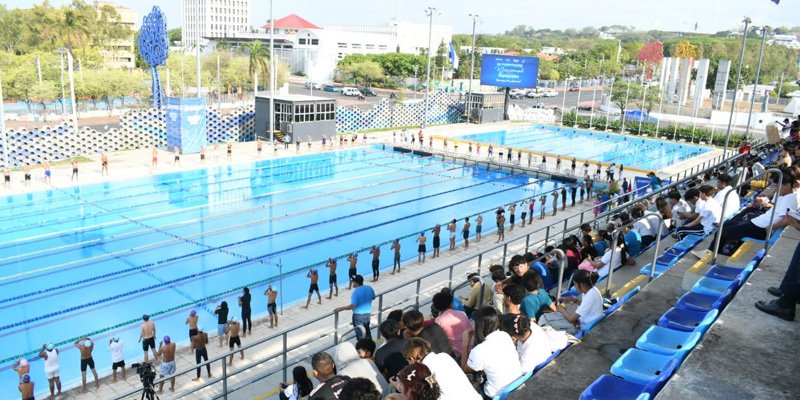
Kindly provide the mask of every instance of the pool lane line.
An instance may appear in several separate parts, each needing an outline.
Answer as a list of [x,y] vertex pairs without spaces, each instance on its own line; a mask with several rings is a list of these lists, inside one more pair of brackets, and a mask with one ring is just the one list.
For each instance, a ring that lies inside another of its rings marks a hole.
[[[275,282],[277,278],[276,275],[266,278],[251,282],[247,284],[229,289],[197,300],[203,302],[211,301],[240,291],[245,287],[252,287],[267,283]],[[133,319],[115,325],[110,327],[104,328],[79,336],[55,343],[56,346],[70,344],[84,336],[88,337],[92,337],[99,334],[138,323],[141,319]],[[40,349],[37,348],[31,351],[9,357],[0,361],[3,364],[25,357],[34,356],[38,355]],[[151,317],[167,314],[193,305],[193,303],[184,303],[158,312],[150,313]],[[295,273],[299,271],[304,271],[311,267],[323,264],[325,262],[317,262],[298,268],[290,273]],[[492,208],[470,215],[470,217],[480,215],[487,212],[492,212],[496,208]],[[401,240],[417,236],[416,232],[397,238]],[[546,196],[558,189],[554,189],[550,191],[546,191],[541,194]],[[371,246],[356,250],[356,252],[362,252],[368,250]],[[376,244],[380,246],[390,243],[395,239]],[[334,257],[341,258],[351,253],[350,252]],[[512,203],[501,205],[505,208]]]
[[[122,187],[117,189],[125,190],[158,186],[170,185],[182,181],[203,181],[207,179],[208,175],[182,179],[179,177],[172,179],[161,181],[154,180],[160,177],[167,175],[178,175],[186,172],[201,175],[203,170],[208,171],[211,175],[219,169],[220,175],[224,175],[225,169],[235,166],[228,164],[182,171],[177,171],[155,176],[151,176],[149,181],[145,183]],[[235,175],[239,175],[252,171],[264,171],[300,165],[311,162],[325,161],[326,158],[316,158],[302,162],[297,162],[277,165],[273,164],[258,167],[257,164],[265,161],[280,160],[295,160],[300,157],[287,158],[264,160],[252,162],[258,168],[238,168],[233,171]],[[0,211],[11,210],[27,207],[44,199],[20,200],[26,204],[14,203],[5,207],[0,203]],[[111,189],[104,186],[113,182],[101,182],[86,185],[90,187],[94,186],[99,187],[103,187],[99,190],[94,190],[80,194],[88,196],[103,194]],[[381,150],[367,151],[365,149],[362,155],[375,155],[383,153]],[[67,199],[71,197],[65,195],[46,200],[54,200]],[[70,189],[74,191],[80,191],[81,186],[71,186],[64,189]],[[135,193],[121,198],[133,197],[138,196]],[[327,158],[336,161],[339,157],[331,158]],[[142,179],[146,177],[133,178],[136,179]],[[328,152],[327,154],[338,154]],[[324,153],[317,153],[321,156]],[[236,164],[243,166],[244,164]]]
[[[159,227],[163,229],[170,229],[183,227],[206,220],[225,218],[259,209],[276,206],[298,201],[305,201],[325,196],[348,192],[360,188],[347,188],[330,192],[292,199],[288,199],[280,202],[264,204],[258,206],[203,218],[197,218]],[[130,236],[152,233],[152,229],[147,228],[135,231],[127,232],[107,237],[107,238],[75,243],[58,247],[1,258],[0,265],[9,263],[18,258],[40,255],[55,250],[61,250],[73,248],[81,245],[107,243],[106,239],[124,239]],[[392,167],[392,170],[366,175],[306,186],[302,189],[315,188],[348,181],[389,174],[397,172],[397,167]],[[195,211],[203,206],[197,206],[178,211],[146,216],[140,219],[151,219],[168,215],[175,215],[185,211]],[[373,183],[361,187],[372,187],[390,183],[394,183],[409,179],[417,179],[418,175]],[[297,189],[286,189],[252,197],[249,199],[254,199],[292,191]],[[91,227],[80,233],[85,234],[97,228]],[[436,164],[427,164],[426,166],[446,164],[438,161]],[[455,170],[461,167],[453,167],[446,170]],[[0,281],[5,280],[5,277],[0,277]],[[19,241],[13,245],[19,245]],[[27,240],[23,243],[31,241]]]
[[[112,296],[70,307],[57,311],[0,326],[0,331],[4,331],[9,329],[58,316],[126,297],[143,292],[148,292],[166,286],[174,285],[186,281],[246,264],[259,262],[265,265],[278,266],[275,264],[262,262],[263,260],[297,250],[321,242],[325,242],[400,221],[454,206],[465,202],[459,201],[405,216],[397,219],[383,222],[362,228],[346,232],[317,240],[312,243],[305,243],[276,251],[252,258],[236,254],[225,250],[212,247],[204,252],[217,251],[244,259],[235,263],[229,264],[165,281],[161,283],[125,292]],[[326,221],[328,223],[353,216],[365,214],[396,206],[405,203],[412,202],[442,195],[456,190],[450,191],[390,205],[376,208]],[[513,186],[487,194],[471,198],[469,201],[496,195],[503,192],[517,189],[532,184],[527,183],[522,185]],[[238,242],[230,245],[236,245],[266,238],[276,234],[269,234],[258,238],[254,238]],[[159,264],[171,262],[171,258],[156,262]],[[282,232],[293,231],[301,229],[295,228]],[[479,186],[480,184],[470,186],[463,189]],[[317,224],[312,224],[304,227],[304,229]],[[299,270],[288,272],[293,273]],[[508,175],[512,177],[517,175]]]
[[[24,225],[10,226],[0,228],[0,233],[21,227],[37,226],[41,226],[41,222],[64,222],[77,219],[71,216],[69,217],[62,217],[41,221],[38,224],[30,223]],[[101,201],[112,204],[135,197],[144,197],[148,195],[152,195],[154,191],[130,196],[108,199],[91,199],[88,201]],[[238,178],[216,182],[212,185],[205,185],[205,187],[226,185],[234,182],[254,179],[252,176],[247,178]],[[71,205],[48,210],[43,214],[46,215],[52,212],[59,212],[68,211],[68,209],[81,208],[81,204],[71,204]],[[130,210],[162,203],[162,200],[157,202],[141,203],[123,208],[121,211]],[[265,179],[277,176],[296,174],[299,171],[291,171],[265,176],[258,176],[255,179]],[[160,192],[157,194],[168,195],[175,194],[187,191],[184,187],[164,192]],[[235,188],[226,188],[225,191],[243,190],[251,187],[245,181],[242,186]],[[41,215],[40,211],[22,215],[14,215],[13,218],[27,217],[35,215]],[[302,171],[311,171],[331,168],[333,166],[321,166],[304,170]],[[339,166],[356,163],[359,161],[352,161],[339,164]],[[180,199],[188,199],[201,196],[202,195],[191,195]],[[89,216],[100,216],[105,215],[102,213],[89,214]],[[346,172],[357,171],[357,168],[341,171]],[[377,159],[388,159],[392,157],[378,157]],[[285,182],[277,182],[280,183],[288,183],[295,182],[290,180]],[[317,176],[320,177],[327,176],[328,174]],[[256,186],[262,187],[267,185]],[[80,218],[87,218],[85,216]],[[198,186],[203,187],[203,185]]]
[[[331,204],[300,212],[251,222],[193,235],[182,237],[186,239],[192,239],[199,236],[207,237],[249,225],[259,224],[316,211],[326,208],[337,207],[347,203],[360,202],[368,199],[382,197],[403,191],[414,190],[426,186],[438,185],[449,180],[445,179],[439,181],[397,189],[390,192],[385,192],[340,203]],[[68,267],[76,268],[86,266],[112,258],[122,260],[122,256],[134,251],[154,248],[184,242],[185,240],[170,239],[171,240],[105,254],[88,259],[81,259],[42,268],[17,274],[16,279],[22,275],[27,276]],[[80,280],[7,298],[0,299],[0,304],[11,302],[57,290],[60,290],[123,274],[138,271],[159,265],[159,261],[146,264]],[[207,254],[210,250],[191,253],[179,259],[192,257],[201,254]],[[217,246],[216,249],[230,247],[230,243],[222,246]],[[454,180],[466,178],[466,176],[448,178]],[[15,281],[0,285],[15,284],[20,281]],[[0,306],[1,310],[9,306]],[[177,261],[174,256],[170,261]],[[0,280],[9,280],[4,277]],[[276,235],[283,232],[275,232]]]

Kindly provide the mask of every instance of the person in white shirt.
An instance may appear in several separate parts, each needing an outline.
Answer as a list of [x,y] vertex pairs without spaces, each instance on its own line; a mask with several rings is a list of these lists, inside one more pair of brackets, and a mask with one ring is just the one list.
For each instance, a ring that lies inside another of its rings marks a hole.
[[[722,218],[727,219],[736,214],[741,207],[739,195],[730,185],[731,179],[728,174],[722,173],[717,178],[717,192],[713,198],[721,205],[725,204],[725,208],[722,212]],[[727,203],[725,203],[726,199],[727,195]],[[733,193],[728,194],[729,192]]]
[[[582,295],[580,299],[569,297],[561,298],[561,303],[557,306],[559,313],[547,313],[542,315],[537,323],[542,327],[549,326],[556,330],[574,333],[579,329],[584,329],[587,325],[596,319],[602,317],[603,311],[603,299],[599,290],[594,285],[598,278],[598,273],[585,270],[577,270],[573,277],[573,283],[575,287]],[[577,310],[571,311],[566,305],[567,303],[578,304]]]
[[[425,364],[433,373],[441,390],[440,400],[481,400],[482,396],[474,389],[467,377],[452,357],[444,353],[432,353],[430,344],[422,338],[415,337],[406,339],[403,348],[403,356],[409,364],[418,363]],[[392,379],[392,385],[395,386],[395,379]]]
[[711,233],[715,229],[715,225],[720,222],[722,210],[719,204],[713,197],[715,189],[709,185],[702,185],[699,190],[703,207],[697,212],[698,216],[690,222],[684,225],[676,231],[677,236],[681,239],[691,234],[702,235]]
[[621,236],[618,240],[618,244],[616,251],[612,251],[612,247],[608,247],[603,255],[599,259],[593,260],[590,258],[585,259],[589,262],[597,269],[596,271],[599,277],[602,278],[608,275],[609,269],[613,268],[615,270],[622,265],[623,254],[625,251],[620,241],[625,241]]
[[[553,345],[550,338],[543,328],[536,325],[531,325],[529,318],[519,314],[506,314],[501,316],[501,329],[510,335],[516,344],[522,370],[527,372],[533,370],[549,358],[553,351]],[[568,342],[567,337],[562,331],[563,343],[564,348]]]
[[117,382],[117,369],[120,368],[121,369],[122,379],[126,381],[126,370],[125,366],[124,357],[123,344],[118,336],[114,336],[109,342],[109,350],[111,354],[112,367],[113,377],[113,382]]
[[[483,393],[490,398],[496,396],[507,386],[523,374],[518,353],[512,339],[507,333],[500,330],[500,317],[493,307],[483,307],[474,315],[475,325],[474,333],[476,344],[468,353],[462,356],[461,366],[465,373],[470,373],[476,371],[483,371],[486,377],[483,387]],[[469,334],[471,340],[472,333]]]
[[667,195],[667,200],[671,208],[672,220],[672,226],[677,229],[684,225],[687,221],[680,216],[683,214],[687,214],[691,212],[691,206],[683,199],[681,197],[680,193],[676,190],[671,190]]
[[[720,248],[725,242],[741,240],[746,237],[762,240],[767,239],[767,230],[772,220],[772,232],[789,225],[792,217],[787,215],[787,211],[796,211],[798,207],[798,195],[796,191],[799,185],[795,168],[781,168],[783,175],[783,180],[775,201],[771,202],[765,198],[756,198],[761,210],[753,209],[744,217],[735,219],[724,224],[720,240]],[[713,252],[713,242],[709,248],[708,252]],[[774,219],[772,215],[774,209]]]

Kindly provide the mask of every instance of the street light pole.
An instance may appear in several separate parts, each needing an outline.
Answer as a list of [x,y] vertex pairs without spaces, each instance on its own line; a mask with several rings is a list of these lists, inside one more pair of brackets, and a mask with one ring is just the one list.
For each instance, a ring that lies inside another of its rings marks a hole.
[[61,92],[61,105],[62,117],[65,113],[65,104],[66,98],[65,94],[64,73],[64,56],[60,49],[59,51],[60,67]]
[[270,90],[269,109],[270,115],[269,120],[270,124],[269,129],[270,139],[270,143],[274,143],[275,111],[275,106],[274,99],[275,95],[274,86],[275,66],[274,59],[274,30],[273,7],[273,0],[270,0],[269,15],[270,13]]
[[2,134],[3,162],[4,167],[10,167],[8,156],[8,146],[7,133],[5,128],[4,119],[4,106],[3,101],[2,82],[2,78],[0,75],[0,133]]
[[476,23],[481,20],[480,15],[470,13],[469,16],[473,19],[472,30],[472,43],[471,52],[470,71],[468,87],[468,92],[466,100],[466,105],[465,112],[467,116],[467,124],[470,120],[471,104],[470,100],[472,92],[472,81],[474,77],[474,68],[476,45]]
[[753,87],[753,91],[751,93],[751,99],[748,117],[748,121],[745,134],[745,139],[749,139],[749,133],[755,98],[756,88],[758,84],[763,60],[765,41],[766,43],[767,30],[767,26],[761,27],[762,40],[760,48],[759,59]]
[[431,54],[432,40],[432,21],[434,13],[438,11],[436,7],[427,7],[425,10],[426,15],[429,19],[429,24],[427,58],[426,87],[424,102],[424,119],[421,127],[426,127],[428,120],[429,97],[430,87],[431,60],[432,60]]
[[746,42],[749,24],[753,21],[749,17],[745,17],[742,22],[744,22],[744,29],[741,49],[735,84],[728,125],[726,133],[723,156],[726,156],[728,148],[732,125],[735,109],[736,99],[739,87],[744,56],[746,47]]
[[195,46],[196,64],[196,75],[197,97],[201,99],[201,72],[200,49],[200,3],[198,0],[197,6],[195,11],[197,15],[196,22],[196,28],[197,34]]

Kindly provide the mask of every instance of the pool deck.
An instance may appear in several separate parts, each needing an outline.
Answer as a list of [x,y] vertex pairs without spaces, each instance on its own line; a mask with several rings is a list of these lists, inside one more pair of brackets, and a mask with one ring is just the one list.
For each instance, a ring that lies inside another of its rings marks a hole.
[[[69,164],[53,166],[52,185],[58,187],[125,179],[175,171],[202,168],[197,154],[181,156],[182,167],[171,166],[172,154],[159,151],[160,164],[158,171],[150,171],[150,149],[109,153],[111,174],[107,177],[100,177],[99,154],[94,157],[97,161],[80,163],[80,182],[70,182],[71,168]],[[453,285],[463,282],[467,272],[475,270],[477,263],[471,259],[495,246],[495,235],[489,235],[479,243],[473,243],[466,251],[460,241],[456,250],[452,252],[443,249],[441,258],[427,260],[426,264],[409,263],[403,266],[403,272],[395,275],[384,273],[379,282],[371,284],[378,293],[397,286],[403,286],[384,299],[384,308],[389,304],[408,305],[409,300],[414,298],[415,288],[413,284],[415,279],[437,269],[444,269],[454,263]],[[331,300],[323,299],[323,306],[312,305],[308,311],[296,304],[287,305],[280,320],[280,331],[266,328],[264,318],[256,319],[253,335],[243,338],[244,345],[276,334],[288,328],[306,327],[306,334],[293,333],[292,340],[313,340],[310,344],[303,345],[289,355],[289,361],[296,360],[307,365],[306,358],[315,352],[330,346],[333,328],[329,320],[308,325],[308,321],[325,316],[336,306],[346,305],[349,301],[348,291],[343,287],[341,295]],[[257,382],[227,396],[232,399],[263,399],[275,396],[280,374],[263,379],[258,378],[266,370],[280,365],[280,359],[273,358],[228,381],[229,385],[250,381]],[[102,375],[100,389],[90,388],[90,393],[80,394],[75,382],[65,382],[63,398],[78,399],[109,399],[141,386],[134,371],[128,370],[128,380],[112,384],[110,380],[110,366],[98,366],[98,372]],[[200,383],[192,383],[194,359],[185,346],[178,349],[177,371],[191,371],[190,375],[178,376],[176,392],[185,396],[209,398],[221,392],[221,384],[198,391],[194,390]],[[447,136],[518,128],[530,124],[512,123],[485,125],[452,125],[425,129],[425,135],[442,135]],[[244,361],[234,360],[234,369],[241,363],[266,358],[282,348],[279,337],[247,353]],[[253,162],[257,157],[254,143],[234,143],[232,163],[241,164]],[[35,178],[30,188],[22,187],[21,172],[14,172],[13,193],[45,189],[49,186],[41,181],[42,169],[33,169]],[[555,217],[549,215],[543,220],[535,220],[533,227],[537,229],[589,208],[588,202],[559,212]],[[443,278],[422,286],[423,300],[429,298],[440,288],[448,284],[446,270]],[[208,151],[206,167],[229,165],[221,145],[219,159],[215,162],[213,150]],[[368,133],[368,143],[391,143],[392,132]],[[533,230],[530,226],[506,232],[507,242],[524,237]],[[502,262],[502,249],[484,255],[482,266]],[[320,142],[316,142],[308,149],[306,143],[301,144],[300,155],[322,151]],[[216,346],[216,337],[212,337],[209,347],[211,357],[219,356],[224,351]],[[37,382],[37,397],[47,398],[47,382]],[[349,312],[345,312],[340,321],[340,333],[349,328]],[[292,157],[297,154],[291,145],[289,150],[279,149],[276,157]],[[524,250],[524,240],[509,248],[509,255]],[[531,236],[532,245],[544,239],[544,231]],[[215,363],[211,369],[215,377],[221,376],[221,364]],[[273,158],[271,147],[265,144],[263,159]],[[627,273],[615,275],[615,282],[625,283]],[[555,169],[555,160],[548,160],[548,169]],[[173,398],[166,390],[161,398]],[[441,149],[441,142],[435,143],[433,147]],[[126,360],[127,365],[141,360]],[[62,369],[79,367],[62,365]],[[625,176],[632,177],[631,171],[626,171]],[[125,346],[137,346],[134,342]],[[4,188],[0,194],[8,193]]]

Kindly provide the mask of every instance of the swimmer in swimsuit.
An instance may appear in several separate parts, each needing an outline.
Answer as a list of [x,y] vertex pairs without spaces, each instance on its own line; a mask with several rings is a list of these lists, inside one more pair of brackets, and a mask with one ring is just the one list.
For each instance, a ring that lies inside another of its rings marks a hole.
[[102,153],[101,158],[101,176],[110,174],[109,173],[108,168],[108,163],[109,163],[107,154],[106,153]]
[[466,250],[468,247],[469,242],[468,242],[470,231],[470,226],[469,217],[466,217],[464,221],[464,225],[462,229],[462,235],[464,240],[465,248]]
[[206,154],[206,150],[205,146],[202,146],[201,149],[200,156],[200,160],[202,165],[205,165]]
[[329,268],[329,279],[330,291],[328,299],[331,299],[334,294],[334,287],[335,289],[335,296],[339,297],[338,296],[338,287],[336,271],[337,267],[337,262],[334,258],[329,258],[327,264],[326,262],[326,267]]
[[45,161],[43,164],[44,168],[44,179],[45,183],[50,183],[51,181],[51,167],[49,161]]
[[175,146],[174,151],[174,159],[173,166],[178,167],[180,166],[180,155],[181,153],[179,148]]
[[276,301],[278,292],[274,290],[270,284],[267,289],[264,293],[268,298],[268,302],[267,307],[270,320],[270,328],[277,327],[278,323],[278,319]]
[[155,146],[152,147],[151,156],[151,167],[154,171],[158,169],[158,154],[157,150]]
[[24,182],[26,187],[29,187],[31,183],[31,177],[30,168],[27,164],[23,166],[24,176]]
[[72,161],[71,159],[72,172],[71,181],[78,180],[78,164],[77,160],[73,159]]
[[449,245],[449,251],[451,251],[455,250],[456,228],[456,219],[453,219],[449,225],[448,223],[449,238],[450,247]]

